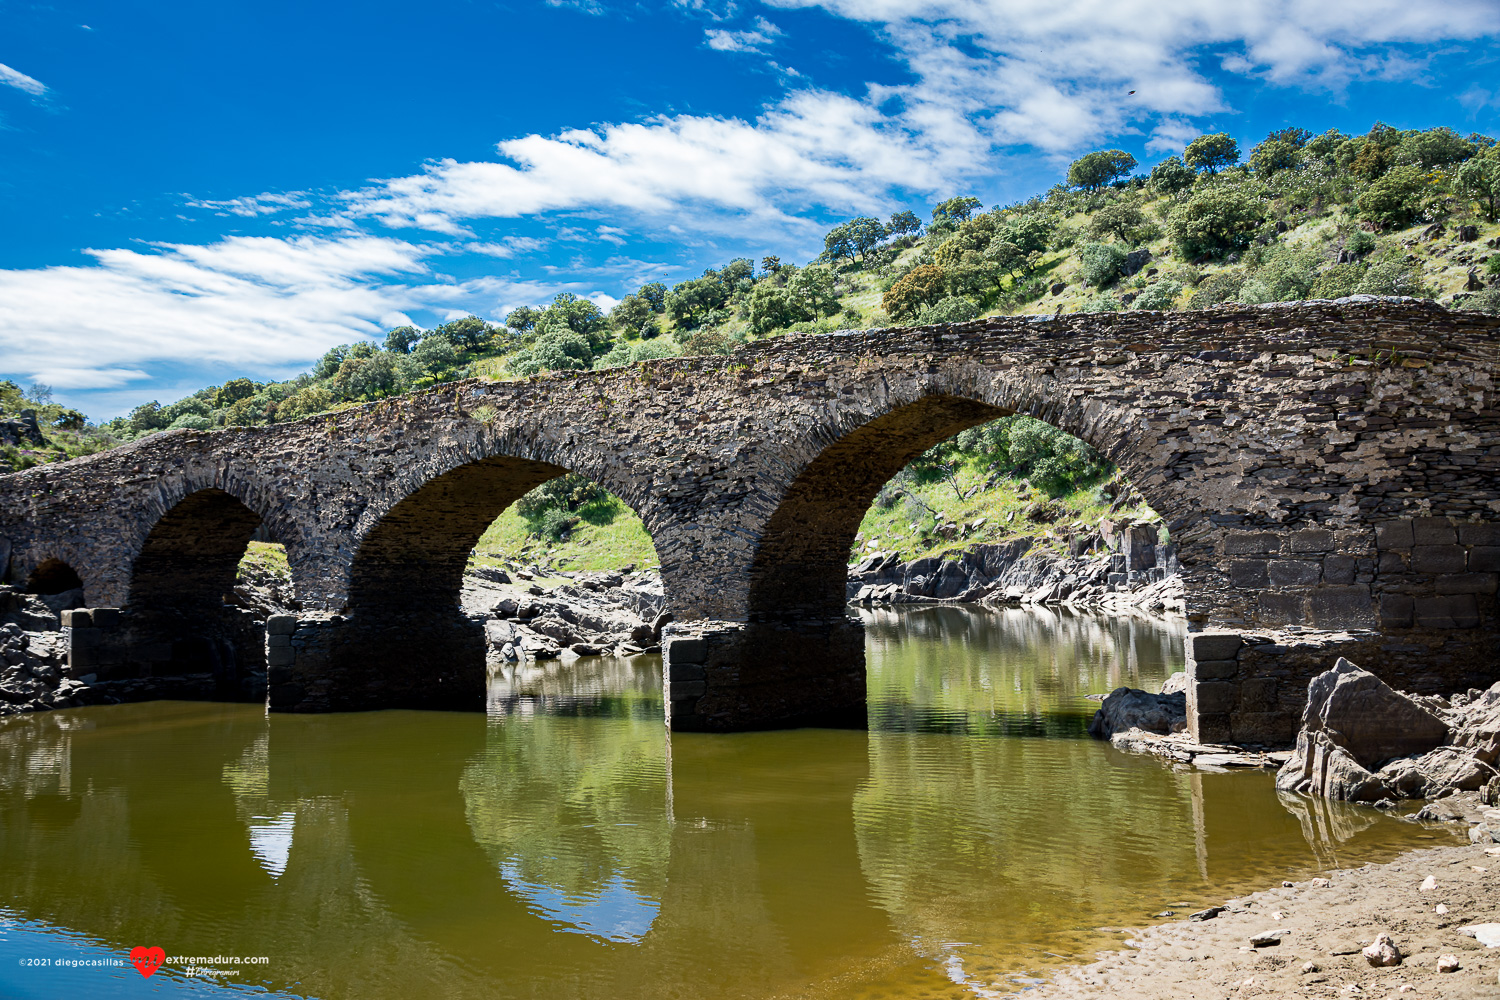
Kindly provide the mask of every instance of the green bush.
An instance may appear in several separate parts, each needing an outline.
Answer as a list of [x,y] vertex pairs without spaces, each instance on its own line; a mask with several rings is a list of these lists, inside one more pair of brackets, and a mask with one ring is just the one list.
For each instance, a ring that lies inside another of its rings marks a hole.
[[1177,296],[1182,291],[1182,286],[1179,282],[1171,280],[1161,280],[1149,286],[1139,294],[1132,304],[1132,309],[1139,310],[1165,311],[1172,308]]
[[1236,300],[1245,281],[1243,273],[1235,271],[1213,274],[1202,281],[1189,301],[1189,308],[1201,309]]
[[1174,155],[1164,160],[1153,168],[1150,174],[1149,181],[1151,188],[1160,194],[1169,196],[1192,187],[1197,177],[1196,172],[1186,165],[1179,157]]
[[883,309],[895,320],[910,319],[918,314],[921,309],[942,297],[946,289],[944,269],[936,265],[929,264],[915,267],[891,286],[884,294],[882,300]]
[[1087,313],[1117,312],[1121,310],[1121,304],[1118,298],[1106,292],[1101,291],[1084,301],[1080,306],[1080,312]]
[[577,473],[568,473],[546,482],[527,493],[516,502],[517,513],[529,521],[540,521],[547,511],[555,509],[570,514],[591,503],[607,499],[611,495],[591,480]]
[[955,296],[948,296],[923,309],[917,317],[918,324],[923,325],[964,322],[976,318],[981,310],[969,299]]
[[1361,265],[1350,263],[1332,265],[1322,270],[1317,276],[1311,291],[1311,297],[1319,299],[1332,299],[1345,297],[1353,294],[1363,275],[1364,269]]
[[553,331],[538,336],[530,348],[517,352],[509,366],[518,375],[533,375],[542,371],[585,370],[592,366],[592,358],[589,344],[581,337],[571,332]]
[[1221,183],[1195,194],[1173,213],[1168,223],[1168,232],[1181,256],[1190,260],[1205,256],[1221,256],[1248,246],[1265,215],[1265,205],[1259,200],[1233,187]]
[[1373,183],[1359,196],[1357,204],[1359,216],[1383,228],[1402,228],[1409,224],[1420,210],[1426,186],[1425,177],[1419,168],[1411,166],[1398,166],[1391,169]]
[[1085,243],[1080,252],[1080,272],[1085,281],[1091,286],[1098,288],[1105,287],[1115,281],[1128,254],[1121,248],[1112,244],[1096,242]]

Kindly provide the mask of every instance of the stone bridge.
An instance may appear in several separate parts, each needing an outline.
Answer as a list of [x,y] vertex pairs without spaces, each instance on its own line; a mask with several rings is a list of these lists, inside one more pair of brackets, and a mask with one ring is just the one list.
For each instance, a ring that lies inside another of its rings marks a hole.
[[[674,359],[510,382],[465,381],[294,423],[203,432],[172,430],[99,455],[0,477],[0,571],[42,593],[81,583],[89,608],[72,616],[73,672],[106,679],[160,677],[213,667],[225,690],[268,663],[271,709],[313,711],[401,706],[479,710],[484,705],[483,628],[463,615],[457,597],[468,554],[486,525],[523,493],[566,471],[580,472],[619,496],[639,514],[655,543],[674,619],[665,650],[669,725],[677,729],[734,729],[864,719],[863,632],[845,608],[846,566],[857,527],[880,487],[922,450],[970,426],[1012,413],[1031,414],[1085,440],[1112,458],[1165,520],[1180,551],[1193,630],[1237,632],[1291,625],[1357,630],[1367,663],[1407,688],[1442,690],[1494,676],[1500,619],[1500,411],[1496,407],[1498,319],[1412,301],[1366,299],[1192,312],[1013,317],[934,327],[776,338],[723,357]],[[1203,738],[1286,739],[1305,693],[1303,671],[1268,656],[1240,657],[1233,637],[1197,636],[1189,646],[1194,727]],[[261,622],[223,602],[248,539],[260,526],[285,545],[300,611],[296,621]]]

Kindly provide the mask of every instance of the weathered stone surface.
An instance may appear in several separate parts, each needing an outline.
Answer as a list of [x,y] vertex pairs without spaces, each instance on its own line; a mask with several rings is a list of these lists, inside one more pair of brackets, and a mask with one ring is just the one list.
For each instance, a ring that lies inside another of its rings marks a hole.
[[[1342,556],[1362,560],[1410,535],[1415,573],[1371,568],[1369,603],[1395,591],[1414,599],[1413,629],[1478,629],[1495,636],[1493,600],[1480,607],[1469,594],[1438,594],[1431,576],[1447,572],[1483,534],[1454,526],[1493,520],[1500,487],[1490,453],[1500,446],[1500,412],[1487,385],[1500,364],[1500,319],[1428,304],[1367,299],[1202,311],[993,318],[937,327],[775,338],[722,357],[668,359],[604,371],[560,373],[512,382],[465,381],[293,423],[207,432],[171,430],[95,456],[0,476],[0,534],[12,544],[9,579],[23,581],[63,568],[83,582],[81,605],[127,608],[135,622],[168,611],[193,621],[207,640],[227,642],[236,625],[215,622],[247,539],[258,530],[286,545],[297,603],[309,615],[340,616],[317,630],[332,674],[297,682],[310,708],[328,703],[333,684],[360,684],[360,671],[335,646],[404,664],[414,690],[445,683],[465,705],[478,682],[459,683],[421,644],[453,649],[471,630],[451,613],[469,551],[487,523],[524,492],[567,470],[590,476],[640,513],[660,555],[667,608],[681,621],[764,622],[838,618],[847,597],[847,559],[854,532],[878,489],[917,453],[967,427],[1012,413],[1033,414],[1101,448],[1167,521],[1182,560],[1188,617],[1212,628],[1275,627],[1317,616],[1307,584],[1266,592],[1232,583],[1223,556]],[[1373,341],[1390,344],[1422,368],[1345,363]],[[371,705],[397,695],[398,671],[371,678]],[[744,671],[775,670],[748,648]]]
[[1242,638],[1237,632],[1205,632],[1190,633],[1186,640],[1188,658],[1198,661],[1233,660],[1242,646]]
[[1411,699],[1393,690],[1377,677],[1341,657],[1333,668],[1315,677],[1309,686],[1302,726],[1305,732],[1326,734],[1337,745],[1345,749],[1361,767],[1373,768],[1392,758],[1424,753],[1444,743],[1449,735],[1448,725]]
[[1335,742],[1327,732],[1304,730],[1299,734],[1293,758],[1279,770],[1276,780],[1277,790],[1354,802],[1374,802],[1390,796],[1390,791],[1382,780],[1361,766],[1349,751]]
[[1120,687],[1109,693],[1104,699],[1089,726],[1088,732],[1096,738],[1107,739],[1117,733],[1132,729],[1153,733],[1165,734],[1186,729],[1186,692],[1154,694],[1138,689]]
[[1434,574],[1463,573],[1467,567],[1467,556],[1464,548],[1455,544],[1418,545],[1412,549],[1411,566],[1414,572]]

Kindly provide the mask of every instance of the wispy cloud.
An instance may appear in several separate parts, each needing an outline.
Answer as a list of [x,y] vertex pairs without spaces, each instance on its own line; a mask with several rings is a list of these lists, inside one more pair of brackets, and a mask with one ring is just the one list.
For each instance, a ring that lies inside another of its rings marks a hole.
[[12,87],[30,95],[38,97],[43,96],[49,89],[39,81],[5,64],[0,64],[0,85]]
[[734,31],[723,29],[705,29],[707,45],[714,50],[733,52],[763,52],[763,47],[770,44],[783,33],[779,27],[762,17],[757,17],[754,29]]
[[283,193],[263,193],[258,195],[224,200],[194,199],[188,196],[187,206],[211,210],[220,215],[231,215],[243,217],[254,217],[273,214],[292,209],[303,209],[311,207],[312,202],[307,198],[305,192],[287,192]]

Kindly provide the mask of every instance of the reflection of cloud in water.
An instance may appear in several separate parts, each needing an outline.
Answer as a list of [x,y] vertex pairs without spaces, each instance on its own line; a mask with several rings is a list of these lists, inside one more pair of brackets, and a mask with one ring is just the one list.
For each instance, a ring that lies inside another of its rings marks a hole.
[[545,918],[566,925],[559,929],[574,933],[581,933],[619,943],[636,943],[649,931],[659,911],[659,903],[634,891],[621,874],[616,873],[602,883],[597,891],[578,898],[570,897],[552,886],[527,881],[520,875],[520,866],[513,860],[500,864],[500,873],[507,886],[531,903]]
[[292,843],[295,812],[287,811],[275,817],[255,816],[248,825],[251,850],[265,870],[275,878],[279,878],[286,870]]

